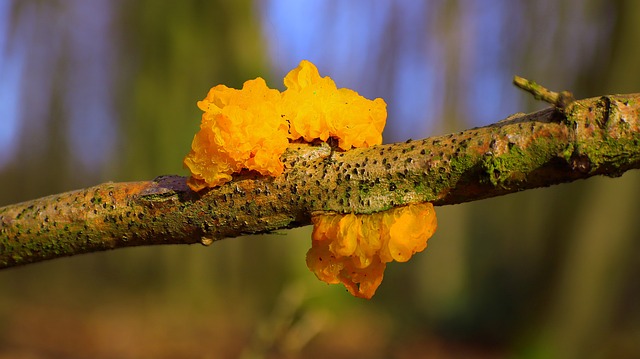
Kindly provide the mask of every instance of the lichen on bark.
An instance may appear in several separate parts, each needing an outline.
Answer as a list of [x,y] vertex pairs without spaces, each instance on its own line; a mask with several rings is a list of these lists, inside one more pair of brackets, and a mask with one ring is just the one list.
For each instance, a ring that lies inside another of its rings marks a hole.
[[524,190],[572,181],[597,175],[618,176],[630,169],[640,168],[640,94],[604,96],[571,102],[562,108],[552,108],[498,122],[488,126],[430,138],[340,152],[326,145],[296,144],[283,154],[284,173],[277,177],[265,177],[250,173],[236,174],[232,181],[218,188],[195,193],[186,186],[186,177],[164,176],[151,181],[124,183],[109,183],[0,208],[0,269],[58,257],[131,246],[162,244],[210,244],[216,240],[252,233],[263,233],[310,224],[311,214],[326,212],[368,214],[411,203],[430,202],[437,206],[468,202]]

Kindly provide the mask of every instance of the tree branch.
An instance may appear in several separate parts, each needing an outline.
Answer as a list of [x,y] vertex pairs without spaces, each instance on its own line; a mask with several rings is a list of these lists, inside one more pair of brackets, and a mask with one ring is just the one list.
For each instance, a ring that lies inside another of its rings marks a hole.
[[150,181],[123,183],[108,183],[81,190],[64,193],[0,208],[0,269],[59,257],[131,246],[162,244],[209,244],[218,239],[308,225],[312,214],[325,211],[371,213],[410,203],[429,201],[439,206],[478,200],[533,188],[543,187],[598,175],[617,176],[628,170],[640,167],[640,94],[614,95],[575,101],[569,95],[558,100],[551,92],[549,99],[556,107],[525,115],[516,115],[491,125],[442,136],[335,153],[327,144],[316,146],[296,144],[284,154],[285,170],[282,176],[274,178],[247,173],[236,176],[233,181],[215,189],[194,194],[185,184],[186,178],[177,176],[162,176]]

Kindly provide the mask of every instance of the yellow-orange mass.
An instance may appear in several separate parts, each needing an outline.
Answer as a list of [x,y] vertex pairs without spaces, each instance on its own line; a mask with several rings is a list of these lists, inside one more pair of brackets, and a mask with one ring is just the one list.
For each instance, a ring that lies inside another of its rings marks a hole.
[[224,184],[232,179],[232,174],[245,170],[253,170],[263,175],[278,176],[283,172],[283,165],[280,159],[290,141],[301,139],[308,142],[318,139],[325,141],[330,137],[336,138],[339,148],[346,150],[356,147],[366,147],[382,143],[382,133],[386,120],[386,103],[381,99],[369,100],[348,89],[338,89],[330,77],[320,77],[318,70],[311,62],[303,60],[298,67],[287,74],[284,80],[287,89],[284,93],[268,88],[262,77],[247,81],[240,90],[221,85],[212,88],[204,100],[198,102],[198,106],[203,112],[200,130],[194,137],[191,150],[184,160],[184,165],[192,172],[188,184],[195,191]]
[[386,121],[386,103],[380,98],[369,100],[361,96],[355,91],[344,88],[338,89],[331,77],[320,77],[318,70],[311,62],[303,60],[297,68],[289,72],[284,79],[284,83],[287,89],[283,94],[283,99],[285,115],[290,124],[290,138],[295,139],[302,138],[309,143],[315,138],[325,141],[330,137],[337,139],[339,148],[347,151],[353,147],[367,147],[382,143],[382,134]]
[[433,234],[438,226],[432,203],[420,203],[395,208],[385,211],[368,215],[344,214],[324,214],[312,217],[314,227],[312,237],[312,247],[307,254],[307,266],[321,280],[330,284],[343,283],[352,295],[364,298],[371,298],[382,281],[386,263],[393,261],[406,262],[416,253],[425,250],[427,241]]

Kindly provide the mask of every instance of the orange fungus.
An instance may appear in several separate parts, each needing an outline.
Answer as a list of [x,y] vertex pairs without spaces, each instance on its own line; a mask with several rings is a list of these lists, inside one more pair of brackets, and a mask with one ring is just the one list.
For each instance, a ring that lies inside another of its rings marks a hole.
[[243,169],[253,170],[265,175],[277,176],[283,172],[283,165],[280,158],[288,146],[288,127],[279,110],[280,94],[277,90],[269,89],[262,78],[246,81],[241,91],[221,85],[212,88],[205,99],[198,102],[198,107],[204,111],[199,132],[195,135],[190,153],[184,158],[184,165],[192,172],[188,184],[194,190],[199,190],[205,187],[215,187],[231,180],[231,175]]
[[367,147],[382,143],[382,131],[386,122],[386,104],[383,99],[368,100],[351,89],[338,89],[332,79],[328,77],[320,77],[318,70],[311,62],[303,60],[298,67],[289,72],[284,79],[284,83],[287,89],[283,94],[284,114],[290,125],[290,135],[292,139],[303,138],[307,143],[317,138],[325,142],[330,136],[339,140],[338,145],[342,150],[348,150],[354,147]]
[[278,176],[283,172],[283,165],[280,159],[290,141],[301,139],[308,142],[318,139],[326,142],[330,136],[338,141],[338,146],[343,150],[380,144],[382,140],[381,134],[386,120],[386,105],[382,99],[369,100],[348,89],[338,89],[330,77],[320,77],[318,70],[311,62],[304,60],[283,79],[287,89],[284,93],[268,87],[262,77],[247,81],[240,90],[221,85],[211,88],[206,98],[198,102],[198,106],[203,112],[200,130],[194,137],[190,151],[184,159],[184,165],[192,172],[187,184],[195,191],[224,184],[232,179],[232,175],[243,170],[253,170],[263,175]]
[[331,284],[342,283],[353,296],[370,299],[382,281],[386,263],[393,261],[406,262],[416,253],[425,250],[428,240],[436,230],[437,222],[432,203],[421,203],[396,208],[368,215],[345,214],[323,214],[312,217],[314,227],[312,237],[312,247],[307,254],[307,265],[321,281]]

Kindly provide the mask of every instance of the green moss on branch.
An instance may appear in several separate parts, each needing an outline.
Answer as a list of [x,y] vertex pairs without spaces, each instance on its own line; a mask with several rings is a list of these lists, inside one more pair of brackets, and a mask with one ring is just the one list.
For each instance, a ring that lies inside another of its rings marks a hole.
[[640,168],[640,94],[601,97],[571,102],[561,112],[554,108],[516,117],[487,126],[442,136],[343,152],[332,151],[328,146],[295,145],[284,154],[285,172],[275,179],[248,173],[236,176],[232,182],[218,188],[200,193],[190,191],[182,176],[164,176],[151,181],[125,183],[108,183],[82,190],[65,193],[0,208],[0,269],[54,258],[130,246],[165,244],[210,244],[216,240],[253,233],[266,233],[276,230],[308,225],[313,212],[371,213],[410,203],[430,201],[437,205],[451,205],[600,175],[617,176],[630,169]]

